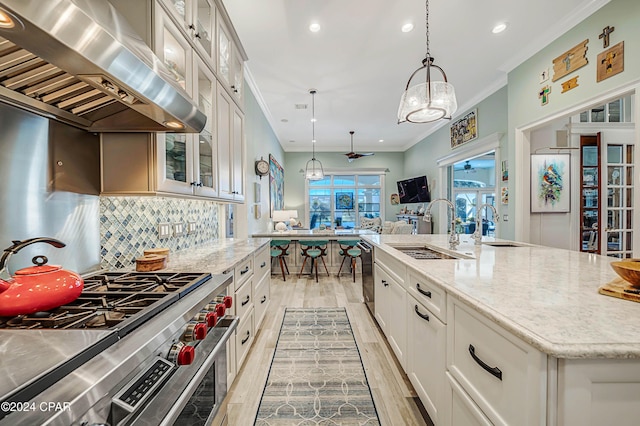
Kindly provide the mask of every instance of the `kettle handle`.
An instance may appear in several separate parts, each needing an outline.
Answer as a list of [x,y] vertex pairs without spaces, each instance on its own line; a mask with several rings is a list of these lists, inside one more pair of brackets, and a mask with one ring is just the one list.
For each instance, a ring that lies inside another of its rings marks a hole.
[[44,237],[39,237],[35,238],[29,239],[23,241],[17,240],[12,241],[13,245],[5,249],[0,260],[0,279],[5,278],[11,278],[6,268],[9,259],[11,255],[16,253],[27,246],[36,243],[47,243],[57,248],[61,248],[66,246],[66,244],[58,240],[52,238]]

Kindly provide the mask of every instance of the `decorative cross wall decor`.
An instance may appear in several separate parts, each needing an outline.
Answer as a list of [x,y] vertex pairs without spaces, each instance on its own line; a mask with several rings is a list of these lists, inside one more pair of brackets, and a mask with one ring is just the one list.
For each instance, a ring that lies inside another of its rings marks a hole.
[[554,82],[580,68],[588,64],[588,60],[586,56],[588,40],[587,39],[557,57],[553,61],[553,73],[552,81]]
[[599,39],[603,39],[603,48],[608,48],[610,43],[610,39],[609,35],[615,30],[615,27],[612,27],[608,26],[603,29],[603,32],[599,35]]
[[577,81],[579,76],[577,76],[570,79],[565,82],[561,83],[562,87],[562,89],[561,93],[564,93],[578,86],[578,82]]
[[545,85],[541,90],[538,95],[538,96],[541,100],[541,105],[546,105],[549,101],[549,95],[551,91],[551,87],[549,85]]

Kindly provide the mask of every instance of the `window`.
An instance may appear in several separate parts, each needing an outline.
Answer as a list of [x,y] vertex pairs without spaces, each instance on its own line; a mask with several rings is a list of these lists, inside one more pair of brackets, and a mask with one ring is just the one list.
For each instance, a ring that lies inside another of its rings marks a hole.
[[631,111],[631,107],[632,101],[631,96],[627,96],[599,106],[594,107],[589,110],[581,112],[578,116],[573,117],[572,121],[583,123],[607,123],[628,122],[632,122]]
[[483,214],[483,235],[493,235],[495,230],[495,219],[490,209],[481,212],[477,212],[477,206],[485,204],[495,205],[495,152],[491,152],[484,155],[459,162],[453,165],[453,197],[456,208],[456,216],[462,220],[461,232],[469,234],[475,232],[475,216],[479,213]]
[[380,201],[384,199],[383,187],[384,175],[337,174],[333,175],[326,174],[324,179],[316,181],[307,181],[307,215],[310,229],[317,229],[322,225],[328,228],[352,229],[360,226],[360,217],[374,218],[383,216],[383,205]]

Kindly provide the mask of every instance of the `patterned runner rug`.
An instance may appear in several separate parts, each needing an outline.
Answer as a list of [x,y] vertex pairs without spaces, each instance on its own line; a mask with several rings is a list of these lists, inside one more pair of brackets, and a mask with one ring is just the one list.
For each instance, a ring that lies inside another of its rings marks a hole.
[[286,308],[284,318],[270,370],[254,425],[380,425],[360,356],[346,312],[344,308]]

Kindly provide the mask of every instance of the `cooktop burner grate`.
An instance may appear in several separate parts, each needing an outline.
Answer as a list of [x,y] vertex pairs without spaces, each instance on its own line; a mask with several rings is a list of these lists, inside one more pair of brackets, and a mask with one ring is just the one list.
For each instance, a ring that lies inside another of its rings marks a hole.
[[82,293],[75,301],[48,311],[0,319],[0,329],[116,329],[121,337],[146,320],[210,279],[211,274],[193,273],[166,273],[106,272],[84,278],[85,285]]

